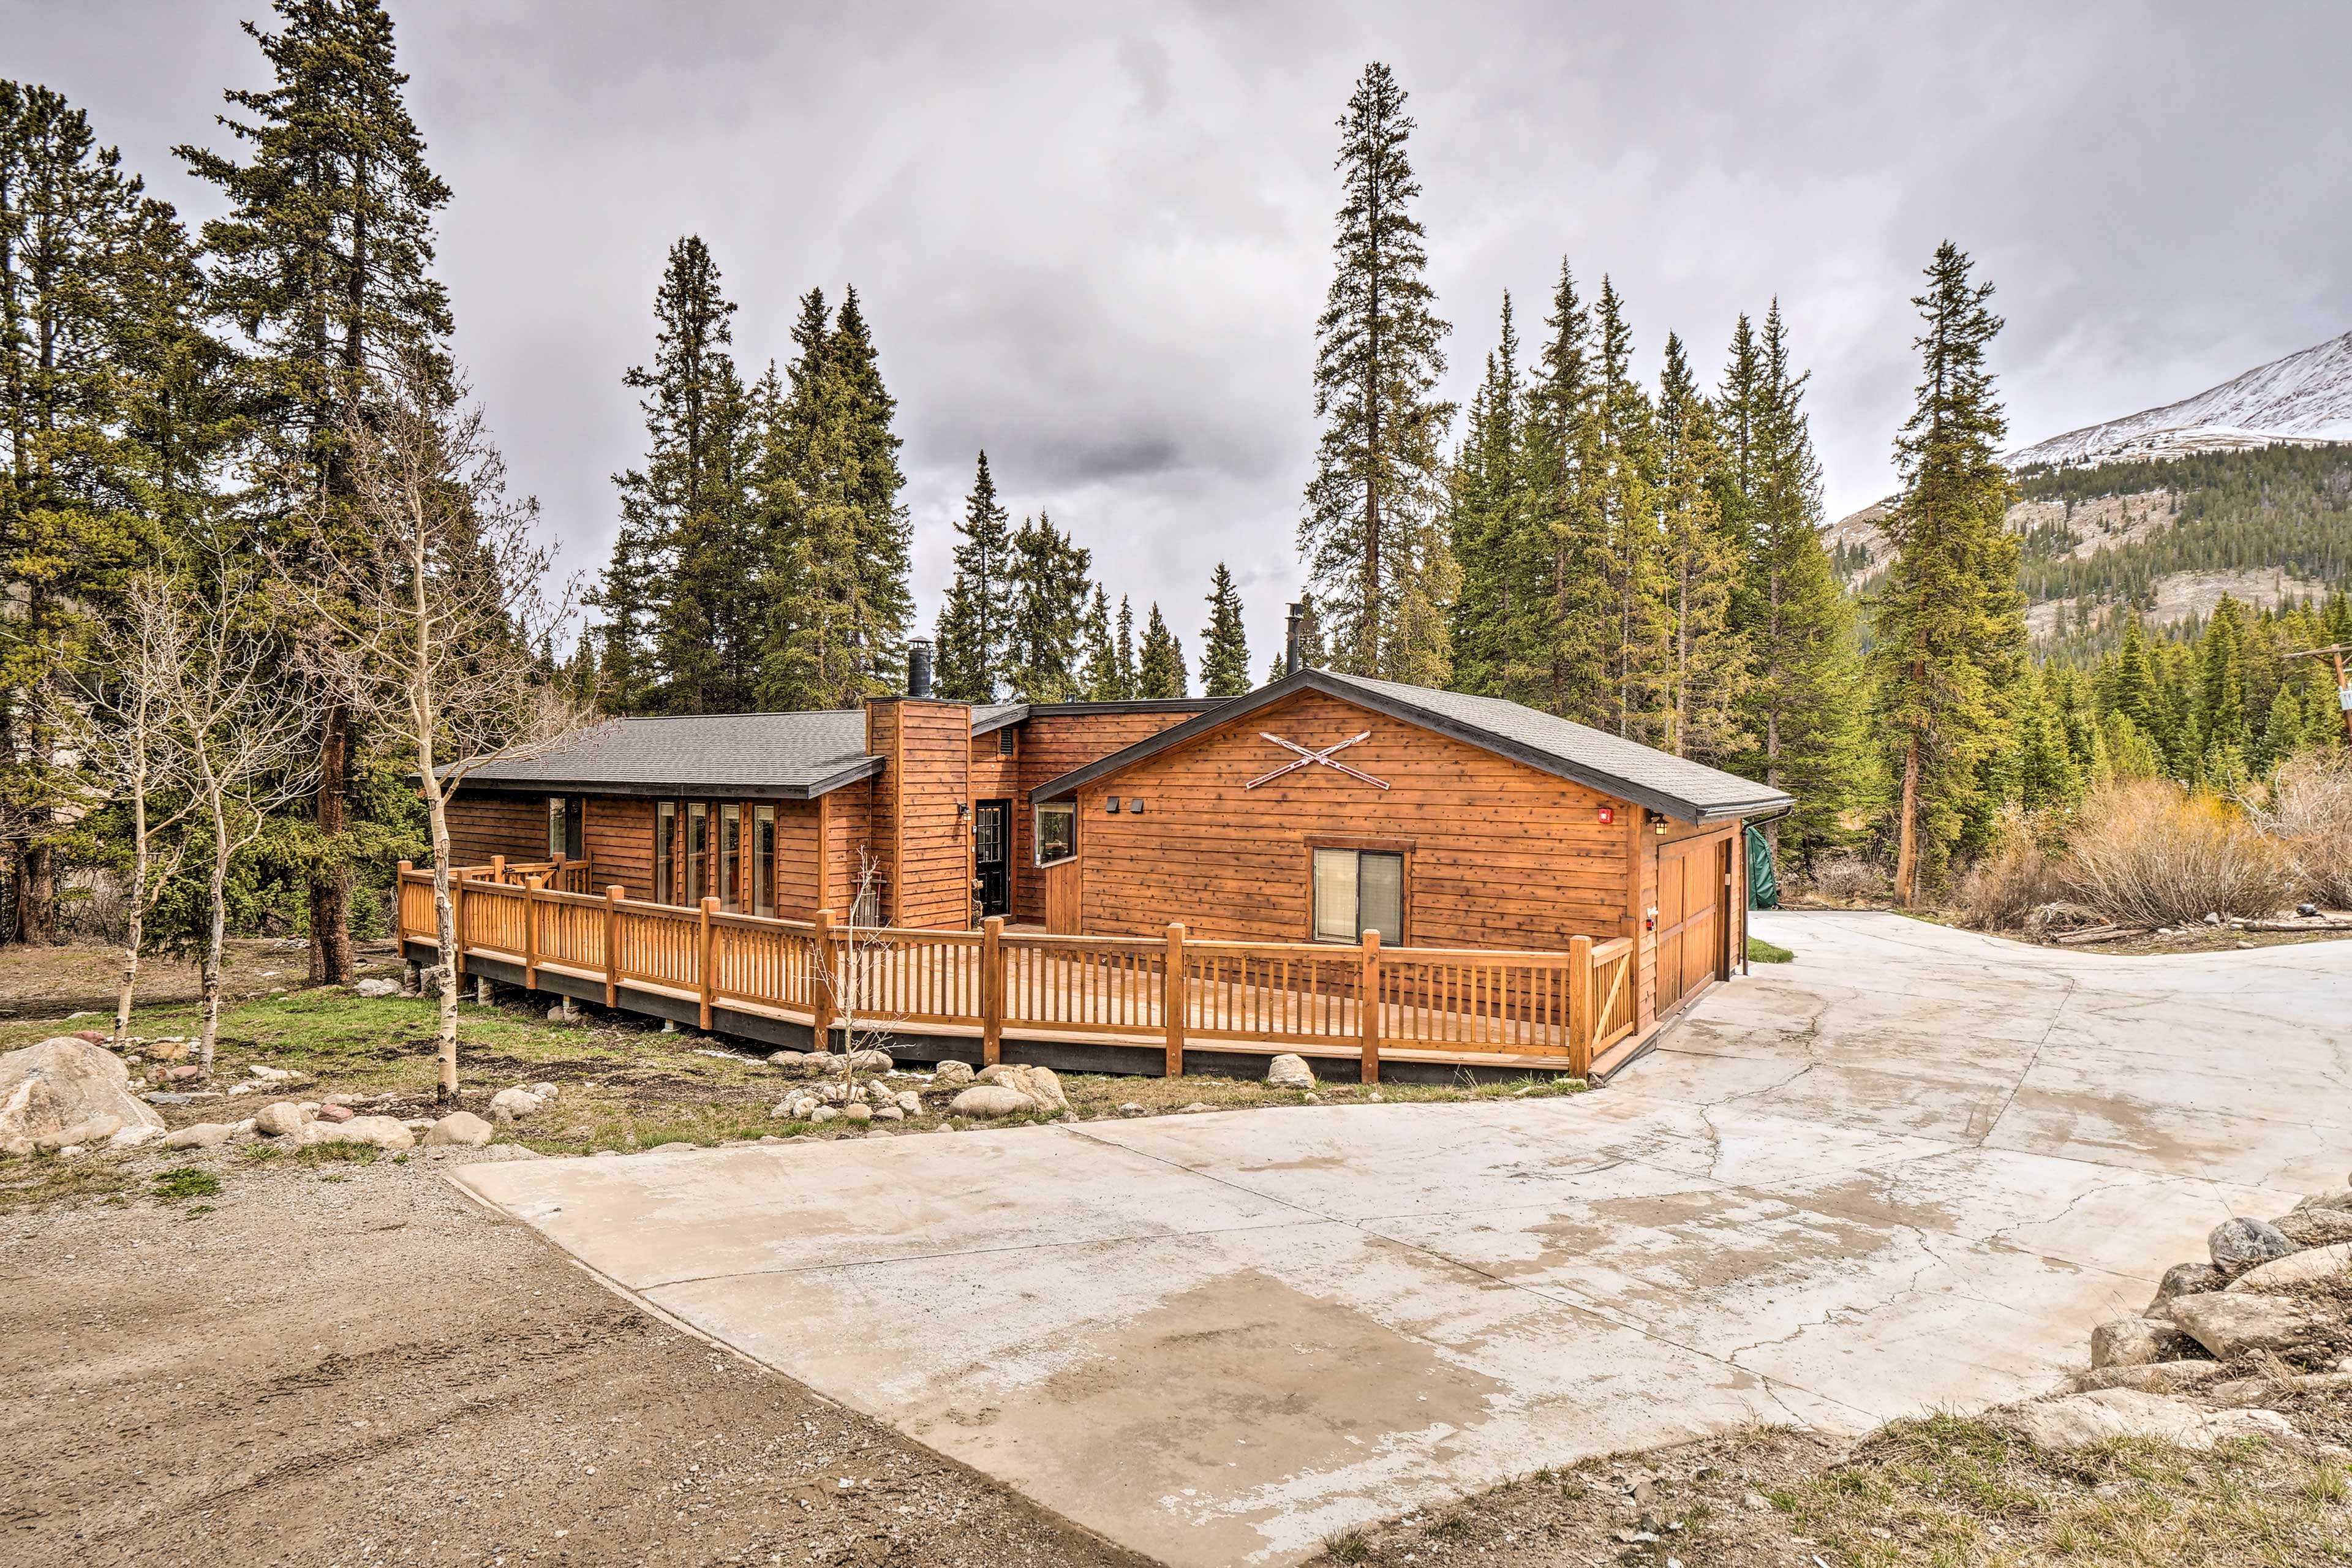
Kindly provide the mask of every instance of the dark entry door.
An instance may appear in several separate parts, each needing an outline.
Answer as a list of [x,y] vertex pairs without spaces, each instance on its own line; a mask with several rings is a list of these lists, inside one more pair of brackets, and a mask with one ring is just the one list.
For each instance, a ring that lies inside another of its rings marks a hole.
[[1011,802],[1005,798],[977,802],[974,811],[974,858],[980,917],[1010,913]]

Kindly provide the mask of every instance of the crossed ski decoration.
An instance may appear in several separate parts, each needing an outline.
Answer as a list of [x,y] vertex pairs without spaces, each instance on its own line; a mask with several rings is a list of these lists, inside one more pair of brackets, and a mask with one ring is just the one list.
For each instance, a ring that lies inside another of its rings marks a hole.
[[1261,738],[1297,754],[1297,759],[1248,782],[1244,789],[1254,789],[1311,765],[1324,765],[1384,791],[1391,786],[1386,783],[1335,759],[1335,753],[1369,739],[1372,732],[1366,731],[1320,751],[1312,750],[1283,738],[1261,731]]

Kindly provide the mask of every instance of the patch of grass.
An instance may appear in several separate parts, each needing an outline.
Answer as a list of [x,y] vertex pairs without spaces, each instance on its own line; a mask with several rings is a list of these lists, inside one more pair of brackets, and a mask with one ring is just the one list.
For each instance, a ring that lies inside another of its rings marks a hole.
[[1456,1542],[1467,1540],[1473,1533],[1473,1523],[1465,1515],[1456,1512],[1444,1515],[1426,1525],[1423,1533],[1429,1538],[1441,1541]]
[[302,1163],[316,1165],[342,1163],[373,1163],[382,1152],[375,1145],[358,1142],[338,1142],[308,1145],[292,1151],[292,1158]]
[[194,1166],[183,1166],[161,1173],[153,1176],[154,1194],[161,1201],[176,1201],[188,1198],[217,1196],[222,1188],[218,1177],[210,1172]]
[[1793,951],[1778,945],[1751,935],[1747,939],[1747,957],[1751,963],[1791,963],[1795,956]]
[[124,1195],[131,1180],[120,1161],[86,1156],[69,1160],[37,1154],[26,1161],[0,1161],[0,1214],[87,1199],[106,1202]]
[[197,1204],[191,1205],[184,1211],[184,1217],[192,1218],[215,1212],[213,1205]]
[[1361,1530],[1347,1530],[1327,1537],[1323,1543],[1325,1554],[1331,1563],[1342,1564],[1358,1564],[1369,1562],[1372,1553],[1368,1537]]

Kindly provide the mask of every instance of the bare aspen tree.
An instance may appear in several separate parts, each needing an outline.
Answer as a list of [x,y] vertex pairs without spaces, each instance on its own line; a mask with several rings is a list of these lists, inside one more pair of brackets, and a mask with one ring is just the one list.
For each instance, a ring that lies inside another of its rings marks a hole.
[[187,844],[174,830],[196,814],[202,804],[191,784],[188,752],[174,720],[174,689],[185,655],[189,584],[182,576],[152,569],[135,574],[123,590],[120,612],[94,630],[88,669],[58,708],[57,726],[80,755],[85,772],[108,797],[123,802],[130,813],[131,872],[125,896],[127,917],[113,1036],[119,1047],[128,1036],[147,917],[184,858]]
[[537,755],[563,743],[587,721],[583,710],[550,681],[534,653],[572,614],[572,591],[546,586],[553,552],[539,537],[536,501],[507,495],[504,462],[461,381],[420,354],[373,369],[344,420],[358,535],[320,553],[328,570],[294,582],[317,636],[308,647],[308,658],[351,710],[412,755],[431,831],[436,942],[438,1099],[447,1104],[457,1096],[457,940],[452,900],[448,801],[472,772],[491,762]]

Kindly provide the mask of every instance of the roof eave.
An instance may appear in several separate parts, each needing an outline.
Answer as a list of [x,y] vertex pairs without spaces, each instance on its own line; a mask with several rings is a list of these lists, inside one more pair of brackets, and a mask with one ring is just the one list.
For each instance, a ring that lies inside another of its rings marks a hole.
[[792,784],[726,782],[666,781],[655,783],[614,780],[490,778],[468,774],[457,787],[501,793],[544,795],[570,793],[653,798],[708,798],[753,800],[809,800],[882,773],[886,759],[868,755],[818,779]]

